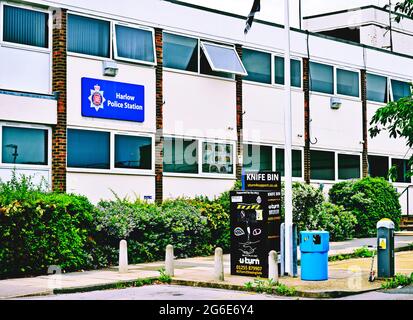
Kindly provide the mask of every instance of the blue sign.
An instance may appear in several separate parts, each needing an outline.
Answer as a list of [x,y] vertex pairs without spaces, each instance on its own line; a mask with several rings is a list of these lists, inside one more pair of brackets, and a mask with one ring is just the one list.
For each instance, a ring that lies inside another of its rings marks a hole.
[[144,112],[145,111],[144,86],[110,81],[87,78],[82,78],[82,116],[89,117],[111,119],[139,122],[144,122],[145,117]]

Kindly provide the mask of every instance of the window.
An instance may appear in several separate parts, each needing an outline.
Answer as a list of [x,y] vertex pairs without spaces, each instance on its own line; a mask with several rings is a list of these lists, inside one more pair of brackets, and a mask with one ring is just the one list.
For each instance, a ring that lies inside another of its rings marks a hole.
[[337,69],[337,93],[343,95],[358,97],[359,97],[359,87],[360,89],[359,80],[359,73],[351,71],[341,69]]
[[[285,83],[285,59],[282,57],[276,56],[274,57],[274,61],[275,83],[277,84],[284,85]],[[291,86],[296,87],[301,87],[301,63],[299,60],[291,59]]]
[[110,169],[110,133],[106,132],[90,131],[82,130],[68,129],[67,156],[67,163],[68,167],[77,168],[106,169]]
[[375,75],[367,73],[366,77],[367,83],[367,100],[384,103],[388,102],[387,101],[388,90],[387,87],[387,78],[382,76]]
[[151,170],[152,166],[152,139],[149,137],[142,137],[122,135],[115,135],[115,168],[136,169],[147,170]]
[[198,144],[197,140],[186,139],[182,139],[166,137],[164,141],[164,158],[163,162],[164,166],[164,172],[179,173],[188,173],[197,174],[199,170],[198,169]]
[[392,87],[393,101],[397,101],[405,97],[410,97],[412,93],[411,92],[411,87],[409,83],[396,80],[393,80],[392,78],[391,83]]
[[48,13],[25,9],[12,6],[4,5],[3,10],[3,41],[20,44],[44,48],[48,48],[49,46]]
[[244,80],[253,81],[263,83],[271,84],[271,54],[263,52],[247,49],[243,49],[242,57],[242,61],[248,73],[248,76],[244,77]]
[[357,179],[361,177],[360,166],[360,156],[356,155],[338,154],[338,179],[346,180],[349,179]]
[[335,152],[315,151],[311,151],[311,179],[318,180],[335,180]]
[[249,144],[244,146],[243,151],[243,168],[247,171],[272,171],[272,146],[267,146],[253,145]]
[[310,62],[310,90],[323,93],[332,94],[334,93],[334,71],[333,73],[334,68],[331,66],[314,62]]
[[2,162],[8,164],[42,165],[48,165],[48,131],[44,129],[37,129],[17,127],[9,127],[3,126],[2,131]]
[[140,28],[135,28],[116,24],[115,27],[116,42],[115,51],[115,57],[118,59],[122,59],[130,61],[134,61],[143,62],[151,64],[155,64],[155,57],[154,42],[153,31]]
[[188,71],[198,72],[198,40],[196,39],[167,33],[163,33],[163,59],[164,67],[171,68]]
[[106,21],[93,19],[81,16],[68,14],[68,51],[83,54],[105,57],[110,57],[110,22]]
[[214,44],[213,43],[201,42],[201,47],[206,58],[212,71],[219,72],[241,75],[248,75],[234,47],[231,47]]
[[378,156],[370,156],[369,154],[368,158],[369,168],[369,175],[372,177],[382,177],[387,179],[388,175],[389,165],[389,159],[388,157]]
[[[299,150],[292,150],[292,176],[295,177],[302,177],[302,152]],[[282,176],[286,175],[285,174],[284,170],[285,162],[285,154],[284,149],[278,149],[277,147],[276,152],[276,170],[280,172],[281,172]]]
[[407,173],[410,171],[409,160],[401,159],[392,159],[392,166],[395,166],[397,171],[397,175],[396,180],[395,182],[406,183],[411,183],[411,177],[407,177]]
[[204,142],[203,145],[203,155],[202,172],[206,173],[234,174],[233,155],[233,145],[229,144],[223,144]]

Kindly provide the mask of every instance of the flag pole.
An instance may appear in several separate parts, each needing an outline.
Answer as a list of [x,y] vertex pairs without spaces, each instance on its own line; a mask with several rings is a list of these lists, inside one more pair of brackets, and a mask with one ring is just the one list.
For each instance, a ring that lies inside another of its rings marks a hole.
[[292,191],[292,111],[291,88],[291,58],[290,51],[291,47],[290,30],[289,0],[285,0],[285,46],[285,109],[284,107],[285,113],[284,126],[285,132],[285,163],[284,167],[285,177],[285,254],[285,274],[292,276],[293,274],[293,261],[292,254],[293,249],[292,228],[293,224]]

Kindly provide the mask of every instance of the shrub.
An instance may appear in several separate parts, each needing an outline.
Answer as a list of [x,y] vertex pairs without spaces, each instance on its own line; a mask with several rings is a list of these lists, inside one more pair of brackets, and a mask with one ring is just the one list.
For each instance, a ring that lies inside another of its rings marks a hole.
[[92,215],[94,208],[87,198],[68,194],[44,193],[40,188],[33,185],[30,178],[22,176],[18,178],[14,175],[10,182],[0,183],[0,277],[21,276],[27,274],[33,275],[46,273],[49,266],[56,265],[67,271],[78,270],[90,266],[91,261],[90,248],[95,244],[91,236],[92,224]]
[[352,212],[356,217],[358,222],[355,228],[357,237],[374,236],[376,233],[376,225],[378,221],[384,218],[389,218],[394,222],[397,230],[401,219],[401,209],[399,201],[399,196],[395,188],[389,182],[382,178],[374,178],[368,177],[361,180],[342,182],[335,185],[329,191],[330,200],[337,205],[342,205],[348,211]]
[[[319,226],[319,217],[322,207],[324,200],[324,196],[321,190],[314,187],[304,183],[296,182],[292,184],[293,190],[293,222],[297,225],[298,231],[311,230],[317,230]],[[285,189],[283,184],[282,191],[282,217],[284,218],[285,213],[284,210],[284,191]]]
[[211,233],[211,243],[214,248],[220,247],[225,251],[223,252],[228,252],[230,248],[230,213],[224,209],[222,205],[218,202],[205,201],[201,201],[199,198],[195,200],[188,200],[190,204],[191,204],[200,210],[201,215],[207,218],[208,228]]
[[322,205],[318,221],[318,228],[329,232],[331,241],[340,241],[349,239],[353,238],[355,232],[354,228],[357,223],[357,219],[351,212],[345,211],[344,207],[326,202]]
[[98,205],[98,210],[95,218],[95,222],[98,233],[98,243],[102,249],[97,254],[97,263],[117,264],[117,252],[120,240],[124,239],[128,240],[128,250],[130,263],[139,263],[160,260],[164,258],[165,249],[168,244],[173,244],[175,256],[182,258],[200,255],[207,255],[212,253],[213,247],[211,243],[211,233],[208,228],[207,218],[202,216],[199,209],[182,199],[164,202],[161,206],[140,201],[132,203],[120,198],[113,201],[101,201]]

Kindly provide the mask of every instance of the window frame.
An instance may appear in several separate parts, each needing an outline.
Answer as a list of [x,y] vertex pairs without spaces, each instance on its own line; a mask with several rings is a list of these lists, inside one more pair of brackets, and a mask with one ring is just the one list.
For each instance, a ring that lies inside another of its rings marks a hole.
[[[257,81],[249,80],[242,78],[242,82],[245,83],[256,84],[266,86],[273,86],[274,84],[273,76],[274,77],[273,71],[274,65],[273,56],[273,52],[267,50],[263,50],[255,48],[248,46],[242,46],[243,51],[245,49],[252,51],[256,51],[262,53],[269,54],[271,58],[271,68],[270,73],[271,79],[271,83],[266,83]],[[245,66],[244,67],[246,70]]]
[[[165,172],[164,170],[163,174],[164,176],[179,177],[185,176],[192,177],[199,177],[202,173],[202,163],[200,167],[199,159],[200,160],[199,154],[203,152],[198,149],[203,146],[201,145],[200,144],[200,138],[192,137],[177,135],[166,134],[162,136],[164,137],[162,138],[175,139],[188,140],[192,140],[196,141],[197,153],[197,165],[198,173],[194,173],[174,172]],[[164,157],[162,159],[164,162]]]
[[[380,73],[373,71],[366,70],[366,99],[367,103],[375,104],[378,105],[382,106],[387,104],[390,100],[391,97],[390,92],[391,89],[390,76]],[[387,102],[380,102],[367,99],[368,93],[367,84],[368,86],[367,79],[367,74],[371,74],[377,76],[383,77],[386,78],[386,87],[387,91],[386,98]]]
[[[102,61],[113,61],[113,46],[114,46],[113,42],[112,24],[115,23],[111,20],[103,17],[95,17],[95,16],[91,18],[90,15],[85,14],[80,12],[68,11],[67,14],[67,19],[68,21],[69,19],[69,15],[73,15],[80,16],[87,18],[109,22],[109,56],[105,57],[94,55],[79,53],[70,51],[68,47],[69,43],[68,39],[67,38],[66,44],[66,48],[67,56],[79,57],[81,58],[92,59]],[[68,28],[69,24],[67,20],[67,28]]]
[[[361,102],[361,90],[362,92],[361,83],[361,71],[359,70],[341,66],[334,66],[334,80],[335,84],[334,89],[334,95],[341,98],[346,99],[355,99],[359,101],[360,100]],[[348,71],[350,72],[357,73],[358,75],[358,96],[348,95],[338,93],[338,70]]]
[[[154,176],[155,174],[155,145],[154,147],[155,138],[154,134],[146,133],[138,133],[125,131],[106,129],[97,128],[72,126],[68,126],[67,129],[88,131],[101,132],[109,133],[109,169],[80,168],[69,167],[66,163],[67,172],[78,173],[84,173],[107,174],[124,175],[147,176],[149,175]],[[151,170],[144,169],[128,168],[115,168],[115,135],[127,136],[140,137],[151,138],[151,142],[152,146],[151,151]]]
[[[334,150],[328,149],[315,148],[311,148],[310,151],[310,182],[313,183],[332,184],[333,184],[339,181],[338,178],[338,152]],[[334,174],[335,176],[333,180],[317,179],[312,179],[311,176],[311,151],[315,151],[333,153],[334,155]],[[342,154],[346,152],[340,152]]]
[[0,152],[0,168],[9,169],[15,168],[18,169],[31,169],[35,170],[44,171],[49,170],[51,176],[52,158],[52,128],[45,125],[30,124],[20,123],[16,123],[5,121],[0,121],[0,142],[2,146],[3,140],[3,127],[20,128],[32,129],[45,130],[47,131],[47,165],[18,164],[3,163],[2,152]]
[[[112,22],[111,25],[111,30],[113,42],[113,59],[115,60],[128,62],[138,64],[142,64],[146,65],[155,66],[157,65],[157,60],[155,40],[155,32],[153,28],[138,25],[121,22],[116,21],[118,22]],[[151,62],[143,60],[133,59],[121,57],[118,54],[117,39],[116,30],[116,26],[121,26],[139,30],[150,31],[152,35],[153,54],[154,62]]]
[[[249,142],[243,141],[243,151],[245,147],[245,146],[252,145],[252,146],[267,147],[271,147],[271,171],[275,171],[276,163],[276,158],[275,160],[276,153],[275,151],[276,149],[274,145],[269,143],[251,142]],[[244,158],[242,155],[242,170],[244,170],[245,172],[244,165]]]
[[[336,74],[336,66],[327,62],[315,59],[310,59],[309,62],[309,90],[310,94],[317,94],[332,97],[337,95],[337,91],[336,89],[337,85]],[[333,91],[332,93],[328,93],[317,91],[311,89],[311,63],[313,63],[326,66],[331,67],[333,72]],[[344,96],[347,97],[349,96]]]
[[201,51],[200,44],[200,38],[193,35],[190,35],[177,32],[168,30],[162,30],[162,34],[167,33],[172,35],[184,37],[193,39],[197,41],[197,56],[198,54],[197,63],[197,71],[191,71],[174,68],[168,67],[163,67],[163,69],[167,71],[174,72],[182,73],[192,75],[198,75],[207,76],[211,77],[212,76],[201,74],[200,71],[200,53],[201,55],[200,49]]
[[[334,151],[335,153],[336,179],[335,181],[339,182],[348,181],[354,179],[361,179],[363,176],[363,169],[362,162],[363,164],[362,157],[362,153],[352,152]],[[359,168],[360,176],[359,178],[345,179],[340,179],[339,176],[339,155],[343,155],[358,156],[359,158]]]
[[[1,19],[0,26],[0,47],[6,47],[20,49],[24,49],[34,51],[47,53],[51,53],[52,49],[53,36],[53,19],[52,12],[48,10],[32,6],[25,4],[21,4],[6,2],[0,2],[0,15]],[[14,7],[48,14],[47,24],[48,32],[48,45],[46,48],[30,45],[22,44],[11,42],[5,41],[3,32],[4,32],[3,28],[4,18],[4,6]]]
[[396,102],[394,98],[393,92],[393,88],[392,81],[393,80],[401,82],[409,83],[413,83],[413,78],[412,80],[408,80],[394,77],[388,77],[389,89],[388,88],[389,94],[389,101],[394,102]]
[[[409,161],[409,159],[404,159],[403,156],[398,157],[394,156],[389,156],[389,171],[393,166],[393,160],[402,160]],[[413,185],[413,175],[411,178],[410,176],[411,182],[399,182],[395,181],[394,183],[391,179],[388,180],[392,183],[396,185],[403,185],[401,186]],[[413,165],[412,166],[411,164],[410,169],[413,169]]]
[[[275,57],[284,58],[284,69],[285,67],[285,56],[281,53],[274,53],[273,51],[272,56],[272,66],[271,64],[272,71],[271,69],[272,75],[272,85],[276,87],[283,88],[285,87],[285,78],[284,81],[284,85],[275,83]],[[291,85],[291,89],[294,90],[302,90],[303,88],[303,76],[304,70],[303,61],[303,57],[295,56],[291,56],[290,60],[298,60],[300,63],[301,76],[300,79],[300,87],[298,87]]]
[[[216,44],[216,43],[204,40],[200,40],[200,46],[203,51],[211,69],[215,72],[220,72],[227,73],[233,75],[247,76],[248,74],[244,65],[243,64],[241,59],[238,54],[234,45],[228,45]],[[243,70],[243,72],[236,72],[229,70],[217,68],[214,65],[213,59],[210,56],[207,49],[206,50],[205,45],[209,45],[213,46],[227,49],[231,49],[235,54],[235,55]],[[199,59],[200,61],[200,56]]]

